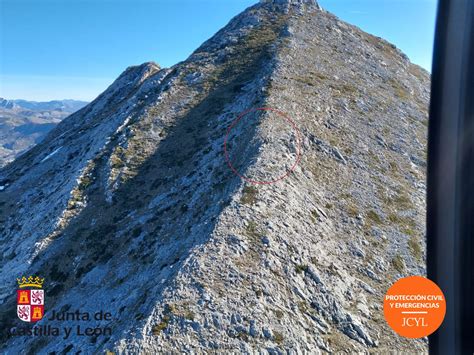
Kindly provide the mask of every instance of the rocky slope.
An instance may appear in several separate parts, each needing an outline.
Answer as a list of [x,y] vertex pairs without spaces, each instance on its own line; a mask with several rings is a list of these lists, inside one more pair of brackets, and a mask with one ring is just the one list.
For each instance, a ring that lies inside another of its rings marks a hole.
[[50,130],[54,128],[60,121],[72,113],[78,110],[87,104],[87,102],[72,100],[58,100],[46,102],[38,102],[22,100],[7,100],[0,97],[0,167],[15,159],[17,156],[42,140]]
[[[45,277],[46,311],[112,312],[112,335],[86,337],[73,334],[69,338],[2,336],[3,350],[8,353],[64,351],[136,353],[187,352],[256,352],[283,353],[427,351],[426,341],[399,338],[383,321],[382,296],[392,282],[403,275],[424,273],[424,194],[427,110],[430,76],[390,44],[338,19],[310,0],[268,0],[248,8],[184,61],[169,69],[150,63],[128,68],[100,97],[62,122],[41,143],[0,171],[0,232],[2,245],[0,283],[0,316],[4,329],[17,329],[15,283],[18,276],[33,274]],[[275,111],[254,111],[229,131],[228,160],[247,180],[272,181],[299,159],[298,167],[282,181],[270,184],[254,184],[235,175],[227,165],[223,147],[227,132],[239,113],[257,107],[272,107],[292,120],[300,133],[296,133]],[[64,326],[78,323],[43,320],[38,325]],[[104,322],[82,321],[81,326],[104,326]]]

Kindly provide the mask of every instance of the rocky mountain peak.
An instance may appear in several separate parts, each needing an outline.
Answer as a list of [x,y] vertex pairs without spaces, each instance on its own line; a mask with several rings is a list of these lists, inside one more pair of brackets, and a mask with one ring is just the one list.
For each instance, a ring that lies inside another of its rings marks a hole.
[[270,4],[287,5],[302,6],[300,5],[318,6],[318,2],[315,0],[260,0],[260,3]]
[[[186,60],[168,69],[149,63],[128,68],[109,88],[91,103],[63,121],[39,144],[0,171],[0,322],[6,330],[22,326],[16,315],[15,278],[28,274],[44,277],[48,312],[65,310],[95,313],[102,308],[113,315],[113,334],[90,339],[72,334],[64,344],[47,339],[0,334],[0,349],[8,353],[74,352],[155,353],[194,352],[258,353],[427,352],[425,341],[393,338],[393,332],[384,324],[380,301],[392,281],[408,274],[424,274],[424,185],[429,74],[409,62],[394,46],[322,11],[303,11],[318,6],[313,1],[269,1],[250,7],[202,45]],[[74,322],[47,321],[48,327],[77,327]],[[293,171],[274,183],[273,179],[293,166]],[[254,110],[236,126],[236,118],[250,110]],[[226,152],[241,176],[229,167]],[[286,11],[274,11],[276,5]]]
[[303,10],[308,10],[321,9],[320,5],[318,4],[317,0],[260,0],[260,4],[265,4],[274,5],[281,9],[283,9],[287,11],[292,8]]

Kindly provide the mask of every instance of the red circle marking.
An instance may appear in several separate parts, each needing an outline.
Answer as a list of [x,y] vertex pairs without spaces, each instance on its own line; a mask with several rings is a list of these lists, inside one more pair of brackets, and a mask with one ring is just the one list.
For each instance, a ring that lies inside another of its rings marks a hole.
[[[267,107],[262,108],[253,108],[245,111],[240,114],[231,124],[228,128],[224,141],[224,153],[226,161],[228,165],[234,174],[238,176],[242,179],[248,182],[255,184],[272,184],[282,180],[287,177],[290,173],[294,171],[299,162],[301,158],[301,146],[300,133],[295,123],[284,113],[278,110]],[[281,176],[274,180],[268,181],[259,181],[250,179],[241,174],[235,169],[230,160],[229,155],[227,149],[227,144],[230,132],[239,121],[245,116],[250,113],[257,111],[270,111],[275,113],[286,120],[292,127],[295,133],[297,145],[296,150],[297,157],[295,162],[290,169],[289,169]]]

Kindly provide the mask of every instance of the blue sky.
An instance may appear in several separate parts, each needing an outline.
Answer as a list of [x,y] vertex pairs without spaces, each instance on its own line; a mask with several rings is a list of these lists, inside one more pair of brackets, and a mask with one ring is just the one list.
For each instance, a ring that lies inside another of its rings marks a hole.
[[[92,100],[110,84],[126,67],[148,61],[155,61],[163,67],[170,66],[184,59],[205,40],[214,34],[234,16],[258,0],[0,0],[0,96],[10,99],[47,100],[66,98]],[[387,39],[405,52],[414,62],[430,70],[436,4],[436,0],[319,0],[321,5],[344,20],[356,25],[366,31]]]

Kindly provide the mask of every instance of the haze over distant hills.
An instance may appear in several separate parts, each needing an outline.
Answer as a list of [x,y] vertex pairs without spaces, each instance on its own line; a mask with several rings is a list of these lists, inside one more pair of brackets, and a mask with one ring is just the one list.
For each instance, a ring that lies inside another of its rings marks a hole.
[[87,102],[74,100],[56,100],[45,102],[41,102],[22,100],[8,100],[0,97],[0,167],[15,159],[17,156],[41,141],[47,133],[59,123],[63,119],[72,113],[78,110],[87,104]]

